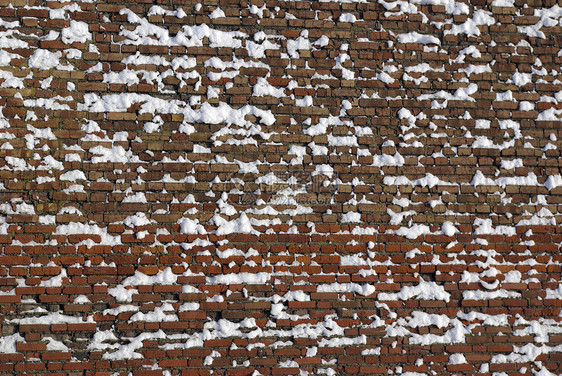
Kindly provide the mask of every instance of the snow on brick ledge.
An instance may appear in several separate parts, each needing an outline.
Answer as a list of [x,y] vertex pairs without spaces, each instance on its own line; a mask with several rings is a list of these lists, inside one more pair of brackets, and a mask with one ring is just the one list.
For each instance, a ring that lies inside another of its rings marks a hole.
[[561,123],[562,111],[562,8],[553,1],[492,0],[488,1],[422,0],[270,1],[140,2],[0,0],[0,375],[354,375],[562,375],[562,230]]

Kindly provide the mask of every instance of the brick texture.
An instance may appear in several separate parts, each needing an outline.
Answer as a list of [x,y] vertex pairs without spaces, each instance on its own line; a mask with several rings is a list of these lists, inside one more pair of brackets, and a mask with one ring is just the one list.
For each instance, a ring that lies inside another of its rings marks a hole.
[[330,1],[224,0],[186,1],[93,1],[0,0],[0,375],[131,375],[135,376],[218,375],[562,375],[561,279],[562,149],[562,12],[556,0]]

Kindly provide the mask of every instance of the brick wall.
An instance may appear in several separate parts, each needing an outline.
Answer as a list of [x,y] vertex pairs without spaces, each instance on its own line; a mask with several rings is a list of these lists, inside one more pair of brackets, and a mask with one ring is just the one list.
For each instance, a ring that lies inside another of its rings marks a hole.
[[5,375],[351,375],[549,375],[562,373],[562,332],[561,241],[562,186],[560,150],[562,102],[562,9],[552,0],[290,1],[243,0],[92,2],[21,0],[0,0],[0,374]]

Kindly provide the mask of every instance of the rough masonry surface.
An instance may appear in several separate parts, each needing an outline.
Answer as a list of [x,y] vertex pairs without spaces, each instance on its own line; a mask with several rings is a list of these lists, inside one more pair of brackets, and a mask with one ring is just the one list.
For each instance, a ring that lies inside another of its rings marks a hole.
[[0,0],[0,374],[5,375],[295,375],[556,375],[562,373],[561,257],[562,184],[560,151],[562,132],[562,8],[553,0],[441,0],[351,1],[202,0],[83,1]]

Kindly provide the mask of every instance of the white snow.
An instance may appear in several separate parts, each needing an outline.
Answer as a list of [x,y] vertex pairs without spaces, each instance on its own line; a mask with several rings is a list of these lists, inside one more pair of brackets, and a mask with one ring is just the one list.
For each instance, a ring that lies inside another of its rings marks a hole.
[[318,286],[317,291],[320,292],[351,292],[359,294],[365,296],[369,295],[375,292],[375,287],[371,285],[361,285],[354,283],[334,283],[330,284],[325,284]]
[[440,45],[441,43],[439,39],[431,35],[421,34],[415,31],[410,33],[400,34],[396,37],[399,43],[412,43],[431,44],[435,44]]
[[25,342],[25,340],[19,333],[15,333],[10,335],[0,337],[0,353],[16,353],[16,344],[19,342]]
[[71,170],[61,174],[59,178],[64,181],[72,181],[83,180],[87,180],[86,176],[85,175],[82,171],[78,170]]
[[460,353],[456,353],[454,354],[450,354],[449,359],[449,364],[465,364],[467,363],[466,359],[464,355]]
[[61,38],[64,43],[70,44],[75,42],[84,43],[87,41],[92,39],[92,35],[89,31],[89,26],[85,22],[72,20],[71,19],[69,27],[62,29],[62,33]]
[[550,175],[545,182],[544,186],[550,191],[551,190],[559,186],[562,186],[562,176],[559,174],[555,175]]
[[428,282],[421,280],[418,285],[412,286],[405,286],[401,288],[400,292],[396,293],[381,293],[377,296],[379,300],[408,300],[412,298],[427,300],[441,300],[448,302],[450,298],[450,294],[445,291],[443,286],[439,285],[434,282]]
[[53,52],[43,49],[37,49],[29,59],[28,61],[29,67],[34,68],[43,69],[47,70],[60,66],[59,60],[63,54],[60,52]]
[[458,231],[458,229],[449,221],[447,221],[443,223],[441,229],[442,233],[447,236],[454,236]]
[[422,224],[415,224],[409,227],[401,227],[398,229],[393,231],[394,234],[399,236],[403,236],[409,239],[416,239],[421,236],[430,233],[430,230],[429,226]]

